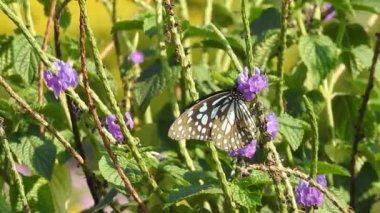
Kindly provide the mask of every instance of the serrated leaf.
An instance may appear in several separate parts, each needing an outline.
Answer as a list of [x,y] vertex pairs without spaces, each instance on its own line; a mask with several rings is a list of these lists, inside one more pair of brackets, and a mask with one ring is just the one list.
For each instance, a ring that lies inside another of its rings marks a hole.
[[299,46],[299,50],[302,61],[304,62],[309,72],[316,72],[320,75],[320,80],[323,80],[335,65],[337,60],[337,53],[338,51],[336,47],[334,42],[332,42],[330,38],[326,36],[321,35],[317,36],[307,36],[309,35],[300,37]]
[[279,11],[275,8],[271,7],[263,11],[261,14],[257,19],[250,23],[250,27],[251,33],[252,35],[261,36],[266,32],[272,29],[280,28],[280,21],[281,17]]
[[165,77],[163,70],[162,72],[161,62],[157,61],[149,67],[142,72],[142,74],[138,80],[136,84],[134,92],[136,97],[136,100],[140,107],[141,112],[145,112],[145,111],[151,100],[151,99],[166,88],[166,75]]
[[53,200],[53,201],[55,208],[55,212],[59,213],[63,213],[67,212],[66,204],[69,200],[70,199],[72,184],[71,186],[70,176],[70,172],[67,164],[61,165],[57,164],[54,168],[53,173],[51,180],[48,183]]
[[261,200],[262,192],[264,185],[258,182],[257,176],[250,176],[250,177],[235,179],[230,185],[230,186],[232,193],[233,200],[234,200],[239,204],[248,208],[253,207],[257,205],[261,205]]
[[351,0],[351,3],[354,9],[358,10],[362,10],[375,13],[380,14],[380,1],[376,0]]
[[[114,167],[112,160],[107,156],[102,157],[99,162],[99,169],[102,176],[109,182],[119,187],[123,187],[124,189],[124,185],[118,173]],[[128,159],[124,156],[118,155],[118,158],[120,166],[124,169],[126,175],[132,183],[137,183],[142,179],[142,175],[140,170],[136,164],[133,159]]]
[[[29,44],[27,40],[21,35],[19,35],[14,38],[12,45],[14,62],[13,67],[14,65],[14,74],[15,74],[21,77],[25,84],[31,84],[37,78],[38,66],[38,57],[37,55]],[[39,38],[35,39],[41,43],[43,41]]]
[[261,40],[254,44],[253,49],[253,61],[254,65],[255,65],[262,68],[266,67],[267,62],[269,59],[270,55],[277,46],[278,42],[279,35],[279,31],[275,31],[271,30],[273,31],[268,31],[266,32]]
[[10,145],[14,154],[28,166],[40,175],[49,180],[51,179],[53,169],[56,156],[56,148],[52,142],[48,142],[37,136],[32,135],[30,136],[22,137],[18,143],[13,142]]
[[0,74],[4,75],[7,71],[13,67],[13,54],[12,43],[13,37],[2,35],[0,35]]
[[181,188],[171,192],[168,197],[168,203],[164,206],[167,207],[179,201],[202,195],[209,195],[218,194],[218,195],[223,193],[221,189],[212,185],[206,184],[202,185],[193,185],[189,187]]
[[123,21],[119,21],[117,22],[112,26],[111,33],[113,33],[124,30],[128,31],[129,30],[142,30],[144,25],[144,22],[140,20],[125,20]]
[[353,78],[359,77],[358,76],[363,70],[368,69],[368,68],[371,64],[373,53],[373,52],[368,46],[364,45],[360,45],[352,49],[353,50],[343,52],[341,56],[343,61],[350,72]]
[[[71,20],[71,14],[68,8],[69,7],[64,7],[61,14],[60,21],[60,27],[67,29],[70,24]],[[49,16],[51,5],[52,0],[37,0],[43,5],[44,9],[44,14],[47,18]]]
[[304,132],[304,122],[295,118],[294,118],[288,114],[284,113],[278,117],[278,121],[280,125],[280,132],[284,137],[285,139],[294,151],[297,150],[301,143],[303,138]]

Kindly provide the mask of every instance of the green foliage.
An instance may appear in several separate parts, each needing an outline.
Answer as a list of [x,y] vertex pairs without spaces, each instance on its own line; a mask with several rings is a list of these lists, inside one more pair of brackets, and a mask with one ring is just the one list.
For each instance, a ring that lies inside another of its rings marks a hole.
[[298,119],[296,119],[289,115],[285,113],[283,115],[282,113],[278,119],[280,126],[280,132],[284,137],[287,142],[291,146],[293,150],[297,150],[301,143],[304,135],[304,127],[308,125],[304,122]]
[[52,142],[33,135],[28,135],[30,136],[21,137],[18,142],[14,142],[10,144],[12,150],[17,157],[19,159],[36,172],[40,175],[49,180],[51,179],[55,160],[56,154],[56,148]]
[[337,56],[337,49],[335,44],[331,40],[331,39],[326,36],[301,36],[299,43],[299,50],[302,61],[304,62],[309,72],[315,72],[319,74],[319,76],[314,76],[322,81],[336,64]]

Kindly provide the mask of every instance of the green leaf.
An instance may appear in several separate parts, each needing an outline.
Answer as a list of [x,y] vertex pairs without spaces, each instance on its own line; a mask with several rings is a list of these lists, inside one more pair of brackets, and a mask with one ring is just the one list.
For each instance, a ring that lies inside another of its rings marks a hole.
[[111,30],[111,33],[113,33],[124,30],[128,31],[129,30],[142,30],[144,25],[144,22],[140,20],[126,20],[124,21],[119,21],[114,24]]
[[230,185],[230,188],[232,192],[232,196],[234,201],[236,201],[239,205],[244,206],[248,208],[253,207],[256,205],[260,205],[261,203],[261,199],[263,187],[255,187],[250,180],[251,179],[245,178],[235,179]]
[[[107,154],[100,159],[99,164],[99,169],[102,176],[109,182],[119,187],[125,188],[124,187],[124,185],[118,173],[114,167],[114,166],[112,161]],[[126,156],[122,155],[117,155],[118,160],[121,167],[125,167],[124,170],[126,175],[132,183],[138,183],[142,179],[142,175],[140,170],[133,159],[127,159]]]
[[[358,97],[346,95],[347,96],[338,96],[333,99],[333,103],[332,104],[333,108],[333,112],[335,124],[335,133],[337,138],[347,141],[352,141],[353,137],[353,131],[356,120],[360,102],[360,98]],[[365,127],[368,128],[369,126]]]
[[288,114],[284,113],[278,117],[278,121],[280,125],[280,132],[294,151],[297,150],[301,143],[303,138],[304,132],[304,122],[301,120],[294,118]]
[[329,1],[333,6],[335,9],[345,13],[354,14],[352,6],[350,2],[352,0],[329,0]]
[[55,212],[59,213],[63,213],[67,212],[66,205],[70,198],[72,185],[71,184],[71,178],[69,168],[67,164],[61,165],[57,164],[54,168],[53,173],[51,180],[48,183],[51,193],[53,201],[55,208]]
[[317,36],[307,36],[309,35],[300,37],[299,46],[299,50],[302,61],[304,62],[309,72],[316,72],[320,75],[320,80],[323,80],[330,71],[335,65],[337,60],[337,49],[335,45],[329,37],[321,35]]
[[227,9],[225,5],[220,3],[213,3],[212,8],[212,22],[218,26],[223,27],[227,27],[233,24],[234,24],[234,14],[230,11],[232,10]]
[[350,160],[351,154],[351,145],[347,142],[336,139],[334,141],[335,145],[329,144],[325,144],[324,146],[324,150],[326,154],[329,158],[331,160],[335,163],[339,164],[340,163],[344,163]]
[[[345,168],[336,164],[331,164],[326,162],[320,161],[318,161],[317,166],[318,170],[318,174],[328,174],[339,175],[349,177],[350,175],[349,171]],[[305,169],[307,172],[310,168],[310,162],[305,162]]]
[[380,1],[376,0],[351,0],[351,3],[354,9],[358,10],[362,10],[375,13],[380,14]]
[[341,56],[343,61],[353,77],[354,78],[358,77],[363,70],[368,69],[371,64],[372,59],[373,55],[373,51],[367,46],[365,45],[361,45],[351,49],[353,50],[343,52]]
[[136,84],[134,92],[136,97],[136,100],[140,107],[141,112],[145,112],[145,111],[151,100],[154,97],[159,93],[163,91],[166,87],[166,76],[165,76],[160,63],[161,62],[157,61],[142,72],[142,74],[138,80]]
[[[69,27],[71,20],[71,14],[68,8],[69,7],[64,7],[61,14],[60,21],[60,27],[66,29]],[[44,7],[44,14],[47,18],[49,16],[51,5],[52,0],[38,0]],[[59,3],[58,5],[60,5]]]
[[51,179],[53,169],[56,156],[56,148],[52,142],[49,142],[37,136],[32,135],[28,136],[22,137],[18,143],[14,143],[14,142],[10,144],[12,150],[18,158],[40,175],[49,180]]
[[280,28],[280,21],[281,17],[279,12],[276,8],[272,7],[263,11],[259,17],[257,19],[250,23],[250,28],[252,36],[253,35],[260,36],[264,34],[266,32],[272,29],[275,29]]
[[[13,65],[14,69],[14,74],[15,74],[21,77],[25,84],[32,84],[37,77],[38,67],[38,57],[26,39],[21,35],[17,35],[12,42],[14,63]],[[36,40],[40,42],[38,43],[42,43],[42,40],[39,38]]]
[[118,193],[118,191],[113,187],[106,193],[98,203],[92,210],[94,212],[95,212],[99,210],[103,209],[111,203],[114,199],[114,198]]
[[156,16],[154,14],[150,14],[152,15],[149,15],[143,19],[143,29],[145,34],[149,37],[151,37],[157,33],[156,20]]
[[193,185],[189,187],[181,188],[171,192],[168,197],[168,202],[165,206],[164,208],[166,208],[174,204],[175,203],[180,201],[186,199],[192,198],[197,196],[206,195],[206,196],[218,194],[218,195],[223,193],[221,189],[209,184],[205,184],[203,185]]
[[13,54],[12,43],[13,37],[2,35],[0,35],[0,74],[4,75],[7,71],[13,67]]
[[[350,49],[354,47],[362,45],[366,45],[369,46],[370,44],[370,39],[365,29],[359,24],[353,23],[351,23],[346,25],[344,32],[345,32],[342,39],[341,48],[346,49]],[[324,34],[328,35],[333,41],[336,41],[338,36],[339,36],[340,23],[336,22],[330,22],[324,29]]]

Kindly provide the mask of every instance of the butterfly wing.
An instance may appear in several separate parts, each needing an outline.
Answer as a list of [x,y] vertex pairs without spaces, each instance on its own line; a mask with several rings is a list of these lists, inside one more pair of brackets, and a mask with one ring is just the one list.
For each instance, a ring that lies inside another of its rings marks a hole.
[[247,144],[251,142],[255,137],[255,124],[252,118],[251,114],[245,104],[242,100],[234,100],[231,104],[227,105],[225,109],[221,111],[220,115],[214,120],[214,124],[212,130],[212,139],[215,143],[218,148],[226,151],[239,149],[243,147]]
[[168,134],[170,138],[177,140],[188,139],[207,140],[211,140],[211,131],[213,123],[212,121],[214,117],[218,114],[221,105],[227,101],[230,93],[230,91],[223,91],[200,100],[190,107],[183,113],[177,118],[171,126]]
[[236,92],[230,91],[223,91],[202,99],[197,102],[178,117],[169,129],[169,137],[176,140],[188,139],[207,140],[213,140],[218,148],[224,150],[235,150],[241,148],[255,138],[255,124],[250,113],[242,99]]

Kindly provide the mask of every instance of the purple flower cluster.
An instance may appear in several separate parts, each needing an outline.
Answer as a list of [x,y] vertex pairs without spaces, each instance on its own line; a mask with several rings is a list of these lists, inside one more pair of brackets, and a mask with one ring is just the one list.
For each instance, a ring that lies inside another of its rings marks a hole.
[[143,63],[144,59],[144,55],[143,52],[135,50],[136,51],[132,51],[132,52],[128,57],[128,59],[132,61],[135,64],[139,64]]
[[[124,140],[124,137],[122,133],[121,128],[116,122],[116,116],[114,115],[108,115],[106,118],[105,122],[107,127],[107,129],[113,136],[116,140],[120,142]],[[127,111],[124,115],[124,118],[127,125],[130,129],[134,128],[134,123],[130,113],[128,112]]]
[[333,7],[331,3],[327,2],[326,2],[323,7],[322,11],[323,15],[323,21],[327,22],[332,20],[336,15],[336,11]]
[[[298,204],[304,206],[304,207],[321,206],[321,205],[323,201],[323,194],[316,188],[308,185],[310,184],[304,180],[300,180],[299,184],[295,189],[296,196],[296,200]],[[317,175],[316,180],[316,182],[323,186],[325,188],[327,187],[327,183],[326,178],[324,175]]]
[[251,143],[248,144],[244,147],[237,150],[228,151],[228,154],[231,156],[242,156],[251,159],[254,155],[256,152],[256,146],[257,142],[256,140],[252,140]]
[[78,82],[78,77],[77,73],[69,63],[67,63],[57,60],[59,61],[57,61],[53,63],[53,67],[57,70],[57,74],[56,75],[47,70],[44,71],[44,77],[48,87],[53,90],[55,97],[58,99],[60,93],[65,91],[66,90],[70,87],[74,88],[77,86]]
[[237,86],[239,91],[242,92],[246,101],[252,101],[256,96],[256,94],[262,90],[267,90],[268,88],[268,81],[266,76],[261,74],[261,70],[259,68],[255,67],[255,74],[251,77],[249,76],[249,72],[247,67],[245,67],[242,73],[240,73],[237,79]]
[[271,112],[267,115],[266,120],[266,130],[267,134],[269,134],[272,141],[276,136],[277,134],[279,129],[279,125],[276,117],[274,113],[275,112]]

